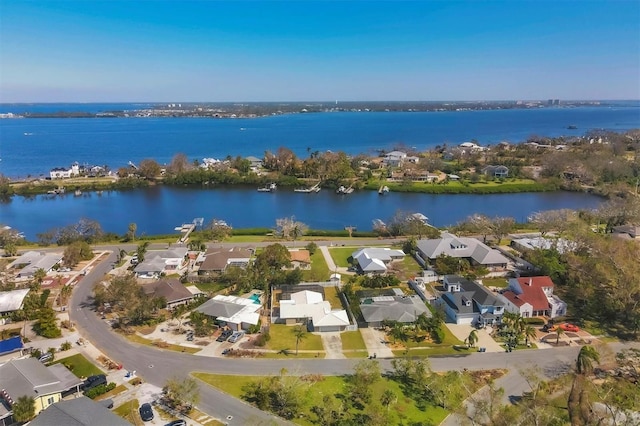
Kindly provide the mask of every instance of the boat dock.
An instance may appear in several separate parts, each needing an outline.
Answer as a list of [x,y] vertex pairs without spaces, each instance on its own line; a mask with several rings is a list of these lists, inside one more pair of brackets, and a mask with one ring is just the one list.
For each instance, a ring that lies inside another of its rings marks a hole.
[[294,192],[303,193],[317,193],[321,190],[320,186],[321,182],[318,182],[318,183],[309,188],[298,188],[294,189]]

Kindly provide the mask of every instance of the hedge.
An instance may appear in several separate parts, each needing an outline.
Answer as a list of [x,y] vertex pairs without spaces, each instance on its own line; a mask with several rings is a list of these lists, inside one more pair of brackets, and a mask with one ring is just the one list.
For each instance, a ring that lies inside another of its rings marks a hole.
[[84,392],[84,395],[91,399],[95,399],[95,398],[108,392],[112,390],[117,386],[114,382],[110,382],[110,383],[97,386],[89,390]]

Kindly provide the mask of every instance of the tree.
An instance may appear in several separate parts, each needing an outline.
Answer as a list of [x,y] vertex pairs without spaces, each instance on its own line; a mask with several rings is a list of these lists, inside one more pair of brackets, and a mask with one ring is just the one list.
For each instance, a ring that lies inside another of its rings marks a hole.
[[191,411],[192,407],[198,404],[200,400],[200,390],[197,382],[194,378],[188,377],[182,380],[174,378],[168,380],[163,388],[163,402],[173,409],[185,414]]
[[536,331],[535,327],[534,327],[530,325],[526,325],[522,331],[524,335],[524,339],[525,345],[529,346],[529,342],[533,339],[534,339],[539,335]]
[[60,290],[59,297],[59,302],[60,306],[65,305],[72,293],[73,288],[72,286],[67,284],[63,286]]
[[79,262],[92,259],[93,257],[93,252],[90,245],[84,241],[75,241],[66,247],[63,253],[63,262],[66,266],[71,267],[76,266]]
[[556,345],[560,344],[559,343],[559,340],[562,335],[566,335],[565,334],[564,330],[560,327],[556,327],[556,337],[557,337],[556,341]]
[[32,326],[35,333],[46,338],[54,338],[61,337],[62,334],[60,329],[57,324],[57,318],[55,313],[51,307],[46,307],[41,309],[38,313],[36,323]]
[[171,174],[175,175],[186,172],[192,167],[188,160],[187,156],[182,153],[176,153],[173,157],[168,167],[167,168],[167,172],[171,173]]
[[477,344],[478,338],[477,331],[472,329],[466,340],[468,348],[469,347],[475,347],[476,342]]
[[225,221],[214,218],[209,224],[205,232],[204,233],[206,237],[214,241],[222,241],[228,238],[232,235],[232,229]]
[[45,270],[41,268],[38,268],[34,273],[32,284],[30,287],[31,290],[36,292],[40,290],[42,284],[47,275]]
[[296,221],[294,216],[276,219],[276,226],[273,233],[283,239],[292,239],[295,244],[295,240],[304,235],[308,231],[308,226],[302,222]]
[[515,225],[515,219],[511,217],[496,217],[490,220],[490,224],[491,234],[497,239],[496,244],[500,244],[500,241],[508,234],[512,231]]
[[144,241],[138,245],[136,253],[139,261],[140,262],[144,261],[144,258],[147,251],[147,249],[150,243],[148,241]]
[[318,246],[315,242],[311,241],[305,247],[305,249],[309,251],[310,255],[316,254],[315,253],[318,248]]
[[594,362],[598,363],[600,360],[600,356],[596,348],[590,345],[586,345],[581,348],[576,360],[575,368],[576,372],[568,400],[568,410],[572,426],[589,424],[591,414],[588,405],[588,393],[584,388],[584,384],[587,375],[592,372]]
[[33,397],[29,396],[20,396],[12,405],[11,407],[13,414],[14,419],[18,422],[26,422],[30,420],[35,417],[35,401]]
[[137,169],[138,174],[146,179],[153,179],[161,174],[161,168],[159,164],[155,160],[151,159],[144,159],[139,162],[138,171]]
[[131,223],[128,225],[127,238],[128,240],[135,241],[135,236],[137,229],[137,224],[135,223]]
[[396,402],[397,401],[397,397],[393,391],[389,389],[385,389],[381,396],[380,402],[387,410],[388,411],[391,404]]
[[296,341],[296,355],[298,355],[298,352],[299,342],[307,337],[307,333],[305,327],[302,325],[296,325],[293,329],[292,331],[295,337]]
[[5,256],[12,257],[17,255],[18,251],[17,247],[15,242],[8,242],[4,244],[4,248]]

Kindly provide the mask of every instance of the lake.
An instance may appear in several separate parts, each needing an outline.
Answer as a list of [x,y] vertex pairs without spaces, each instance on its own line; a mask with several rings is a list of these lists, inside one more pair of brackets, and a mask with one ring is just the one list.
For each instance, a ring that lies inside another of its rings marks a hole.
[[590,194],[569,192],[474,195],[467,194],[443,195],[404,193],[389,193],[381,196],[375,191],[358,191],[348,195],[338,195],[328,190],[310,194],[296,193],[289,189],[280,189],[272,193],[257,192],[256,188],[224,187],[207,189],[197,188],[156,186],[132,191],[105,191],[101,193],[66,194],[61,196],[41,195],[28,198],[15,196],[10,203],[0,205],[0,223],[9,225],[25,234],[28,239],[35,240],[37,233],[74,223],[83,217],[98,221],[106,231],[124,234],[130,222],[136,223],[139,235],[173,233],[175,227],[199,217],[204,218],[205,224],[215,218],[225,220],[234,228],[273,227],[277,218],[293,216],[313,229],[342,229],[346,226],[355,226],[359,230],[370,231],[374,219],[389,221],[398,211],[419,212],[427,216],[433,225],[440,227],[454,224],[475,213],[481,213],[490,216],[510,216],[523,223],[528,216],[536,211],[566,208],[577,210],[595,208],[602,202],[602,198]]

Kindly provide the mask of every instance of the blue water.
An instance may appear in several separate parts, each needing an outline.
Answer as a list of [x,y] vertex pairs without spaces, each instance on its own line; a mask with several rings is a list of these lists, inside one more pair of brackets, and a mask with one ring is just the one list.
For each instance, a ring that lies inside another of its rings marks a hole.
[[[307,157],[309,152],[328,150],[372,154],[379,149],[388,149],[399,143],[422,150],[446,143],[450,145],[473,139],[484,145],[503,141],[520,142],[532,135],[547,136],[579,136],[592,129],[626,130],[640,127],[640,105],[631,106],[523,109],[447,112],[333,113],[297,114],[248,119],[179,118],[0,119],[0,173],[10,177],[47,176],[51,168],[68,166],[75,161],[92,165],[107,165],[114,171],[132,161],[136,163],[145,158],[153,158],[162,163],[168,163],[176,152],[184,153],[192,160],[208,157],[223,158],[229,155],[262,157],[267,150],[275,151],[282,146],[288,147],[301,157]],[[77,104],[70,106],[50,104],[21,107],[32,110],[88,110],[107,109],[105,105]],[[140,104],[112,104],[114,109],[141,108]],[[13,110],[4,103],[2,110],[20,112],[17,108]],[[570,125],[575,125],[577,129],[566,129]]]
[[342,229],[346,226],[354,226],[361,230],[371,231],[373,219],[390,220],[398,211],[423,213],[438,227],[453,225],[476,212],[491,216],[510,216],[523,223],[531,213],[542,210],[568,208],[577,210],[595,208],[603,199],[584,193],[568,193],[564,192],[484,195],[436,195],[401,193],[391,193],[381,196],[375,191],[357,191],[349,195],[338,195],[326,189],[316,194],[296,193],[291,190],[279,189],[274,193],[262,193],[253,188],[225,187],[209,189],[158,186],[133,191],[85,193],[80,196],[69,194],[58,196],[14,197],[10,203],[0,205],[0,224],[7,224],[24,233],[32,241],[38,233],[75,223],[83,217],[98,221],[106,231],[124,234],[130,222],[136,223],[138,234],[165,234],[175,232],[174,228],[197,217],[203,217],[206,225],[214,219],[224,220],[235,228],[260,227],[274,228],[277,218],[293,216],[313,229]]

